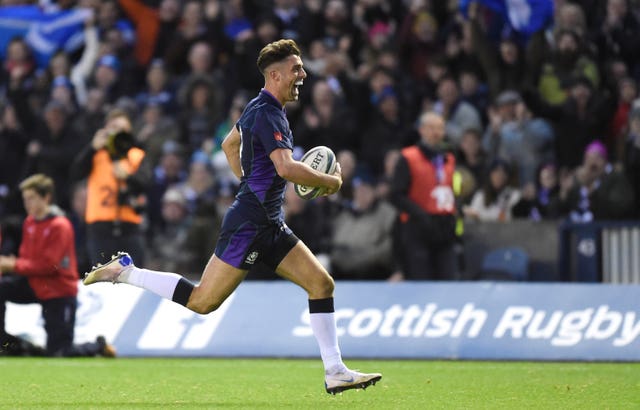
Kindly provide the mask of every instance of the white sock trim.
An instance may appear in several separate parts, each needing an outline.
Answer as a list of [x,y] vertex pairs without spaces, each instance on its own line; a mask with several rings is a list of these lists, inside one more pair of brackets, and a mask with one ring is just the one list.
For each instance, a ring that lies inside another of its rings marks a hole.
[[336,366],[340,365],[344,366],[341,355],[340,349],[338,343],[336,326],[334,313],[312,313],[310,316],[310,324],[319,346],[322,360],[324,365],[325,371],[328,371]]
[[148,290],[166,299],[172,300],[174,292],[178,283],[182,276],[177,273],[156,271],[140,268],[133,266],[133,267],[122,272],[116,281],[125,283]]

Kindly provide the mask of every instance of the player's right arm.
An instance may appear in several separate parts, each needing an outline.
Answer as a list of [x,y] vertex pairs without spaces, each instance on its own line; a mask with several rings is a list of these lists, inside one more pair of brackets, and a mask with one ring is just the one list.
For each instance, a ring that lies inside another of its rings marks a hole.
[[342,184],[341,168],[337,163],[336,171],[331,175],[322,173],[299,161],[294,160],[290,149],[280,148],[276,148],[269,154],[270,158],[274,164],[277,172],[280,177],[297,184],[316,187],[322,187],[326,189],[326,195],[330,195],[338,191]]
[[241,164],[240,156],[241,140],[241,136],[235,125],[228,134],[223,141],[221,145],[231,169],[236,176],[240,179],[243,174]]

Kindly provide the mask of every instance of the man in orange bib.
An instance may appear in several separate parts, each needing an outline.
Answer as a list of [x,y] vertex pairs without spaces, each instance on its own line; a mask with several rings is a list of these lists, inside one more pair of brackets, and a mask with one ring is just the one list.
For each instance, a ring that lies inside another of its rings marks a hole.
[[75,159],[72,169],[72,174],[75,179],[87,178],[87,205],[85,219],[87,226],[87,248],[93,264],[106,261],[120,249],[125,248],[139,260],[144,260],[144,244],[140,225],[142,221],[141,209],[145,199],[142,195],[151,177],[151,165],[144,161],[145,151],[135,146],[131,133],[132,125],[128,116],[124,111],[116,109],[107,114],[105,127],[97,131],[91,142]]

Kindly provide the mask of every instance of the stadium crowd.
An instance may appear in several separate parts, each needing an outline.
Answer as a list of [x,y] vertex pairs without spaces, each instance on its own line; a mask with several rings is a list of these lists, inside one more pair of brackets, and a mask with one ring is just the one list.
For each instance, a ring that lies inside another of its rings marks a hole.
[[[197,275],[214,248],[221,216],[232,200],[238,184],[220,148],[221,141],[264,82],[254,64],[261,47],[280,38],[294,38],[301,47],[308,76],[297,103],[286,105],[299,157],[312,146],[327,145],[337,153],[345,181],[339,194],[305,202],[288,189],[285,205],[286,224],[327,264],[338,279],[382,279],[402,277],[401,237],[397,232],[398,213],[390,197],[400,150],[419,142],[418,122],[423,113],[433,112],[445,119],[445,148],[455,156],[457,174],[456,207],[459,220],[508,222],[514,218],[571,220],[575,222],[640,218],[640,10],[635,0],[548,0],[550,15],[537,26],[515,29],[507,18],[484,1],[374,0],[51,0],[39,2],[43,11],[65,14],[86,8],[77,46],[67,44],[43,57],[28,34],[7,40],[0,69],[0,220],[3,254],[16,253],[23,216],[19,183],[37,171],[51,176],[57,185],[57,201],[74,223],[80,272],[88,271],[95,256],[87,251],[86,230],[87,182],[71,170],[84,148],[90,145],[114,108],[127,114],[133,125],[132,134],[150,171],[139,192],[146,204],[141,212],[147,267]],[[33,1],[1,0],[0,13]],[[250,277],[273,278],[256,270]]]

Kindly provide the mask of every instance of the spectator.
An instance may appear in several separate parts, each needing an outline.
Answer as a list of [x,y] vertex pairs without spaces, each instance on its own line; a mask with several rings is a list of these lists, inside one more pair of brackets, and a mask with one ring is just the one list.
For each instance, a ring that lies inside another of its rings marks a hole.
[[360,158],[374,174],[376,178],[382,177],[384,169],[384,157],[389,150],[398,149],[410,145],[413,130],[409,127],[408,122],[403,116],[398,97],[394,89],[390,87],[386,87],[379,95],[375,96],[375,114],[371,120],[369,125],[361,135],[360,145]]
[[17,188],[21,172],[25,159],[26,148],[29,142],[27,133],[18,118],[14,108],[11,104],[5,104],[0,109],[0,217],[13,213],[20,212],[22,207],[19,192]]
[[136,122],[134,129],[137,144],[145,149],[150,164],[157,164],[161,155],[164,144],[170,141],[178,141],[179,137],[179,130],[178,125],[174,119],[170,116],[165,114],[165,110],[161,104],[153,101],[148,101],[140,117]]
[[215,177],[210,159],[203,151],[195,151],[191,157],[191,161],[189,166],[187,179],[183,182],[174,186],[186,199],[186,208],[190,215],[203,214],[209,213],[216,214],[216,200],[217,194]]
[[599,30],[596,31],[595,42],[599,51],[599,58],[602,62],[614,58],[620,58],[630,67],[636,66],[639,61],[637,50],[637,46],[640,42],[640,22],[638,18],[636,5],[636,12],[632,9],[629,0],[607,0],[605,13],[601,14],[596,14],[600,17]]
[[396,210],[390,205],[376,197],[376,182],[371,176],[361,172],[355,176],[353,180],[354,199],[335,217],[333,224],[333,232],[331,244],[331,263],[333,275],[336,279],[363,280],[381,280],[390,276],[392,267],[392,231],[396,217]]
[[30,48],[24,39],[17,37],[11,39],[7,47],[5,60],[0,71],[0,83],[5,93],[7,87],[15,89],[19,88],[30,89],[34,87],[34,76],[36,65]]
[[414,1],[404,18],[399,29],[398,38],[398,43],[400,47],[400,56],[403,69],[410,74],[414,80],[420,82],[426,80],[434,57],[441,51],[437,41],[438,22],[430,12],[424,2]]
[[597,64],[591,58],[584,49],[584,40],[572,29],[563,29],[555,33],[555,44],[553,50],[547,50],[543,31],[539,32],[531,38],[529,46],[529,61],[534,78],[534,83],[538,90],[543,101],[549,104],[562,104],[568,97],[566,85],[577,77],[586,78],[594,89],[600,86],[600,77]]
[[312,99],[311,105],[305,108],[294,132],[296,136],[296,143],[307,150],[318,145],[328,145],[336,152],[344,149],[355,149],[357,145],[355,132],[357,127],[354,115],[343,99],[335,95],[327,80],[320,79],[313,84]]
[[631,77],[625,77],[619,80],[616,92],[617,96],[616,106],[609,127],[606,140],[606,144],[608,152],[612,153],[612,162],[617,163],[622,163],[624,159],[625,140],[625,136],[629,122],[629,114],[632,108],[632,103],[638,96],[638,91],[636,82]]
[[531,114],[522,100],[520,94],[512,90],[508,90],[501,93],[497,98],[493,106],[489,110],[490,123],[484,137],[484,146],[490,154],[491,158],[503,158],[516,167],[518,183],[522,185],[534,182],[536,177],[535,173],[538,165],[545,161],[549,161],[554,158],[553,145],[553,130],[548,122],[540,118],[532,118]]
[[181,107],[181,111],[179,117],[179,123],[181,131],[181,143],[191,152],[204,148],[205,141],[209,139],[214,135],[217,125],[220,120],[219,115],[218,92],[212,80],[204,76],[201,76],[192,78],[190,83],[185,84],[181,91],[179,99]]
[[463,68],[460,73],[460,91],[462,100],[469,103],[477,110],[481,117],[482,125],[486,127],[487,121],[487,110],[490,104],[489,95],[489,89],[485,83],[482,83],[478,71],[470,68]]
[[633,211],[633,189],[623,173],[615,170],[608,162],[606,147],[599,141],[594,141],[587,146],[584,152],[584,159],[582,165],[576,169],[575,177],[571,179],[569,184],[563,186],[560,195],[560,205],[563,212],[568,215],[570,220],[577,223],[587,223],[598,220],[623,219],[630,216]]
[[172,185],[182,183],[187,180],[188,173],[184,165],[184,151],[182,147],[174,141],[169,140],[163,144],[162,150],[162,154],[153,170],[153,175],[147,190],[147,196],[149,204],[147,208],[147,214],[149,221],[149,226],[147,230],[148,237],[151,238],[157,232],[161,231],[164,227],[164,221],[162,217],[162,199],[167,189]]
[[7,333],[5,327],[5,317],[6,301],[23,304],[38,303],[42,306],[45,330],[47,334],[46,348],[43,354],[49,356],[115,356],[115,351],[101,336],[95,342],[81,345],[73,345],[75,318],[77,305],[78,277],[73,228],[70,222],[53,203],[54,181],[41,173],[29,177],[20,184],[25,208],[28,214],[23,225],[23,237],[18,256],[0,256],[0,354],[26,354],[34,352],[16,352],[17,338]]
[[143,108],[148,103],[160,104],[166,112],[170,112],[176,108],[175,95],[171,87],[169,74],[162,59],[154,59],[150,64],[146,74],[146,86],[145,90],[137,94],[136,98],[139,108]]
[[446,76],[440,79],[437,88],[437,93],[438,99],[434,105],[433,110],[444,117],[446,121],[446,134],[449,142],[455,145],[459,144],[462,134],[465,129],[474,128],[480,129],[482,126],[480,115],[473,105],[466,102],[461,99],[458,85],[455,79],[450,76]]
[[515,205],[520,199],[521,195],[519,190],[512,188],[509,184],[511,173],[511,169],[507,162],[501,159],[494,159],[488,170],[488,178],[486,178],[483,188],[475,193],[469,205],[462,208],[466,219],[484,222],[506,222],[512,219],[512,210]]
[[413,146],[404,148],[395,168],[391,190],[391,202],[397,209],[400,214],[400,227],[401,249],[399,253],[399,265],[406,279],[412,280],[423,279],[456,279],[458,270],[454,248],[455,240],[455,200],[452,186],[455,167],[455,157],[443,147],[445,132],[444,119],[438,114],[430,112],[422,115],[419,124],[420,142]]
[[[190,215],[187,209],[186,199],[180,191],[174,188],[170,188],[165,193],[162,199],[162,216],[164,223],[163,229],[155,234],[150,242],[149,254],[151,269],[168,270],[178,270],[186,275],[199,275],[202,265],[206,261],[215,246],[215,240],[217,236],[217,228],[220,221],[212,221],[206,225],[198,222],[196,216]],[[199,229],[207,236],[194,234],[199,226],[207,226],[206,230]]]
[[522,197],[515,205],[512,211],[514,218],[527,218],[534,221],[539,221],[543,219],[554,219],[560,217],[559,202],[559,195],[560,187],[557,173],[558,171],[555,164],[548,162],[543,164],[538,168],[537,177],[535,183],[527,183],[522,190]]
[[585,77],[576,77],[571,80],[569,96],[564,103],[553,105],[547,103],[534,91],[528,90],[523,96],[526,105],[534,115],[549,120],[554,128],[554,149],[556,161],[560,168],[573,169],[581,163],[581,154],[590,142],[606,134],[607,126],[610,120],[612,109],[611,104],[597,93],[589,79]]
[[520,90],[525,83],[527,77],[526,64],[523,57],[523,53],[515,38],[507,34],[502,36],[497,47],[491,43],[477,15],[477,7],[469,7],[469,22],[468,22],[473,49],[481,67],[482,71],[486,76],[491,98],[493,100],[502,92],[506,90]]
[[467,169],[470,173],[473,179],[473,186],[483,186],[484,180],[488,164],[487,156],[482,146],[482,138],[480,132],[476,129],[466,129],[463,134],[457,151],[456,162],[458,167]]
[[85,218],[87,225],[87,246],[93,264],[102,262],[124,248],[140,259],[144,260],[144,249],[141,227],[142,219],[143,194],[147,187],[151,174],[150,164],[144,161],[145,151],[134,146],[131,121],[124,111],[115,108],[107,115],[104,128],[97,131],[88,145],[78,153],[73,163],[71,175],[76,180],[88,178],[87,207]]
[[105,97],[105,101],[109,103],[113,103],[120,97],[124,95],[126,91],[123,87],[121,71],[121,62],[114,54],[106,54],[98,59],[92,76],[89,82],[90,86],[98,88],[102,91]]
[[27,100],[29,96],[20,91],[10,93],[10,95],[21,124],[27,124],[26,130],[31,137],[26,152],[26,157],[21,176],[37,173],[44,173],[50,176],[58,186],[58,203],[65,209],[69,209],[69,197],[70,193],[67,182],[70,166],[74,156],[82,146],[83,142],[82,138],[74,133],[71,127],[70,115],[64,105],[55,100],[49,101],[44,108],[43,119],[33,111]]

